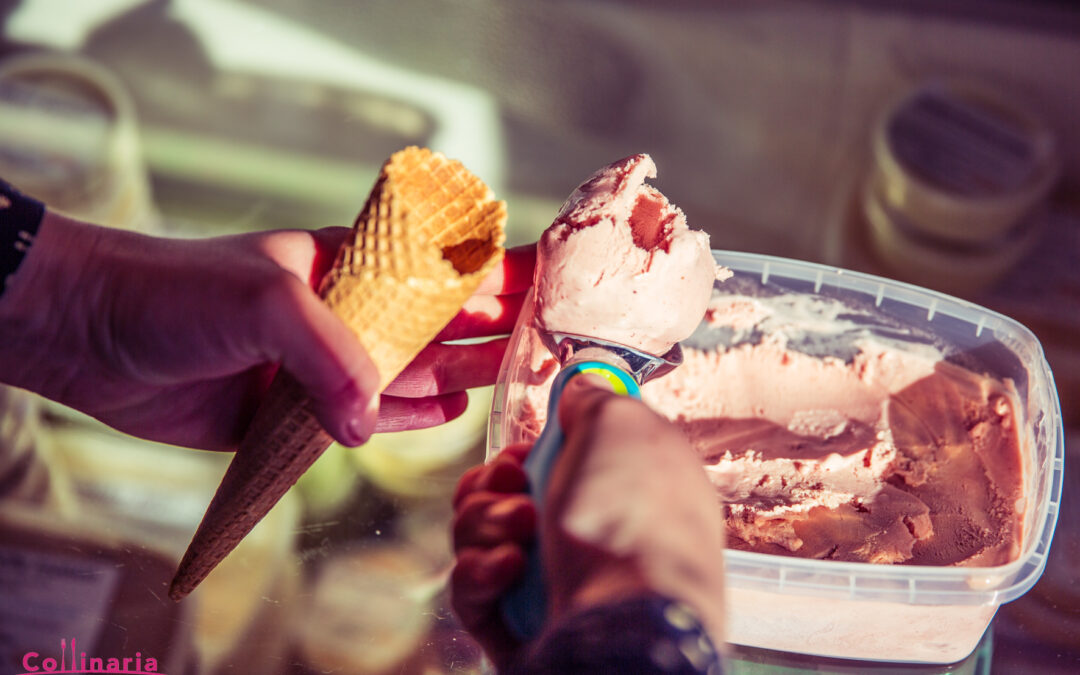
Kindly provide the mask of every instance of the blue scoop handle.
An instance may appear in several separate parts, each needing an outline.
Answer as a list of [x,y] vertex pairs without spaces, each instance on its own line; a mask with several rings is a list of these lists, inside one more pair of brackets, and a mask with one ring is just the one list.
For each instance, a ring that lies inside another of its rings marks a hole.
[[545,491],[553,467],[564,445],[564,435],[558,420],[558,403],[565,387],[572,378],[580,374],[598,375],[608,380],[616,393],[641,398],[640,388],[636,381],[624,370],[602,361],[582,361],[565,367],[556,377],[552,385],[548,404],[546,424],[523,465],[529,481],[528,489],[537,509],[537,537],[527,552],[526,569],[522,579],[504,595],[501,602],[504,621],[511,631],[522,640],[531,640],[540,634],[547,614],[547,598],[539,542],[540,521],[543,516]]

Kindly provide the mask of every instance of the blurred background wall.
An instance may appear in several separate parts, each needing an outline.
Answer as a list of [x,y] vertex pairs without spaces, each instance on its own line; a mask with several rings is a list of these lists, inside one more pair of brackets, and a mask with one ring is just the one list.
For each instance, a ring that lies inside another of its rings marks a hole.
[[713,233],[714,246],[825,260],[839,255],[837,212],[850,192],[852,176],[866,170],[871,123],[898,93],[931,77],[958,76],[983,81],[1036,110],[1060,132],[1068,185],[1080,177],[1080,137],[1070,129],[1080,109],[1073,69],[1080,60],[1080,16],[1068,3],[1026,2],[612,2],[387,1],[310,3],[299,0],[102,0],[74,3],[57,0],[8,2],[1,49],[6,56],[38,48],[80,53],[106,66],[124,82],[135,102],[145,154],[157,201],[168,214],[199,216],[191,200],[245,205],[254,226],[301,216],[313,224],[348,222],[373,168],[393,149],[408,142],[424,142],[462,158],[512,202],[513,239],[524,242],[546,226],[552,210],[581,178],[606,161],[634,152],[651,152],[659,165],[658,185],[688,212],[692,223]]

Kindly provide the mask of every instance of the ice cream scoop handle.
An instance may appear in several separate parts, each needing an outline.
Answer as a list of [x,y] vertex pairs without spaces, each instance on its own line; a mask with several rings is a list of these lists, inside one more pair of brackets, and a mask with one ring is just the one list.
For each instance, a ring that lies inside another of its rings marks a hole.
[[564,435],[558,420],[558,402],[567,383],[578,374],[596,374],[608,380],[616,393],[640,398],[640,387],[628,373],[608,363],[597,361],[583,361],[566,366],[556,377],[551,388],[545,425],[524,463],[524,468],[529,480],[529,491],[535,504],[537,513],[537,537],[527,552],[526,568],[521,580],[502,598],[502,612],[505,623],[516,636],[523,640],[529,640],[539,635],[546,617],[547,599],[539,541],[540,523],[543,517],[545,492],[550,474],[563,447]]
[[527,641],[537,636],[541,631],[546,615],[547,596],[543,576],[543,570],[538,539],[544,492],[551,470],[563,446],[564,436],[556,414],[558,399],[565,384],[576,374],[564,370],[557,376],[552,388],[546,424],[523,466],[529,479],[529,491],[537,508],[537,538],[527,550],[526,568],[521,579],[502,599],[503,618],[510,630],[519,638]]

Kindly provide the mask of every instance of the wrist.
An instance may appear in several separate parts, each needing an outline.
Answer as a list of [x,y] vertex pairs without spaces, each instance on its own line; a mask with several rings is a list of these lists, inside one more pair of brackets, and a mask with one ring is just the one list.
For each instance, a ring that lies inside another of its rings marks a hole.
[[581,559],[591,557],[577,555],[575,565],[557,571],[549,582],[551,590],[551,619],[556,621],[563,617],[645,595],[658,594],[691,606],[702,619],[712,636],[720,640],[724,634],[724,582],[720,559],[722,548],[716,552],[716,558],[704,558],[693,551],[686,551],[673,543],[657,555],[640,555],[650,547],[643,545],[637,555],[594,554],[589,563],[583,564]]
[[90,310],[82,300],[86,295],[83,281],[89,252],[96,248],[98,228],[87,226],[46,210],[33,241],[17,268],[8,278],[6,287],[0,297],[0,338],[5,346],[0,352],[0,381],[38,393],[50,398],[59,399],[82,359],[76,336],[85,334],[86,318]]
[[660,593],[644,592],[639,594],[578,611],[551,623],[548,629],[508,670],[515,675],[529,675],[554,672],[567,673],[615,672],[653,673],[657,675],[702,675],[722,672],[722,653],[693,609]]
[[[556,619],[562,615],[568,615],[594,607],[608,604],[649,592],[650,587],[635,565],[631,565],[628,561],[608,560],[587,572],[568,585],[561,584],[557,581],[553,586],[552,609],[552,618]],[[577,575],[569,575],[563,579],[572,579]]]
[[4,181],[0,180],[0,294],[3,293],[8,281],[15,273],[21,265],[22,261],[33,242],[41,223],[45,210],[43,204],[20,193]]

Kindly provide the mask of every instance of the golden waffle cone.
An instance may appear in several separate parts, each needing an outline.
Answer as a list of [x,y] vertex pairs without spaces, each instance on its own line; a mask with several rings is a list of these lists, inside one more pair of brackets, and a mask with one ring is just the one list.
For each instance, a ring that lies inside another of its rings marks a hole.
[[[457,313],[482,280],[502,260],[506,203],[494,200],[489,188],[459,163],[429,150],[411,147],[396,153],[387,161],[333,267],[321,283],[320,296],[356,334],[379,370],[381,392]],[[286,372],[279,372],[227,471],[173,579],[169,595],[176,601],[189,594],[261,519],[332,442],[311,411],[311,403],[296,380]]]

